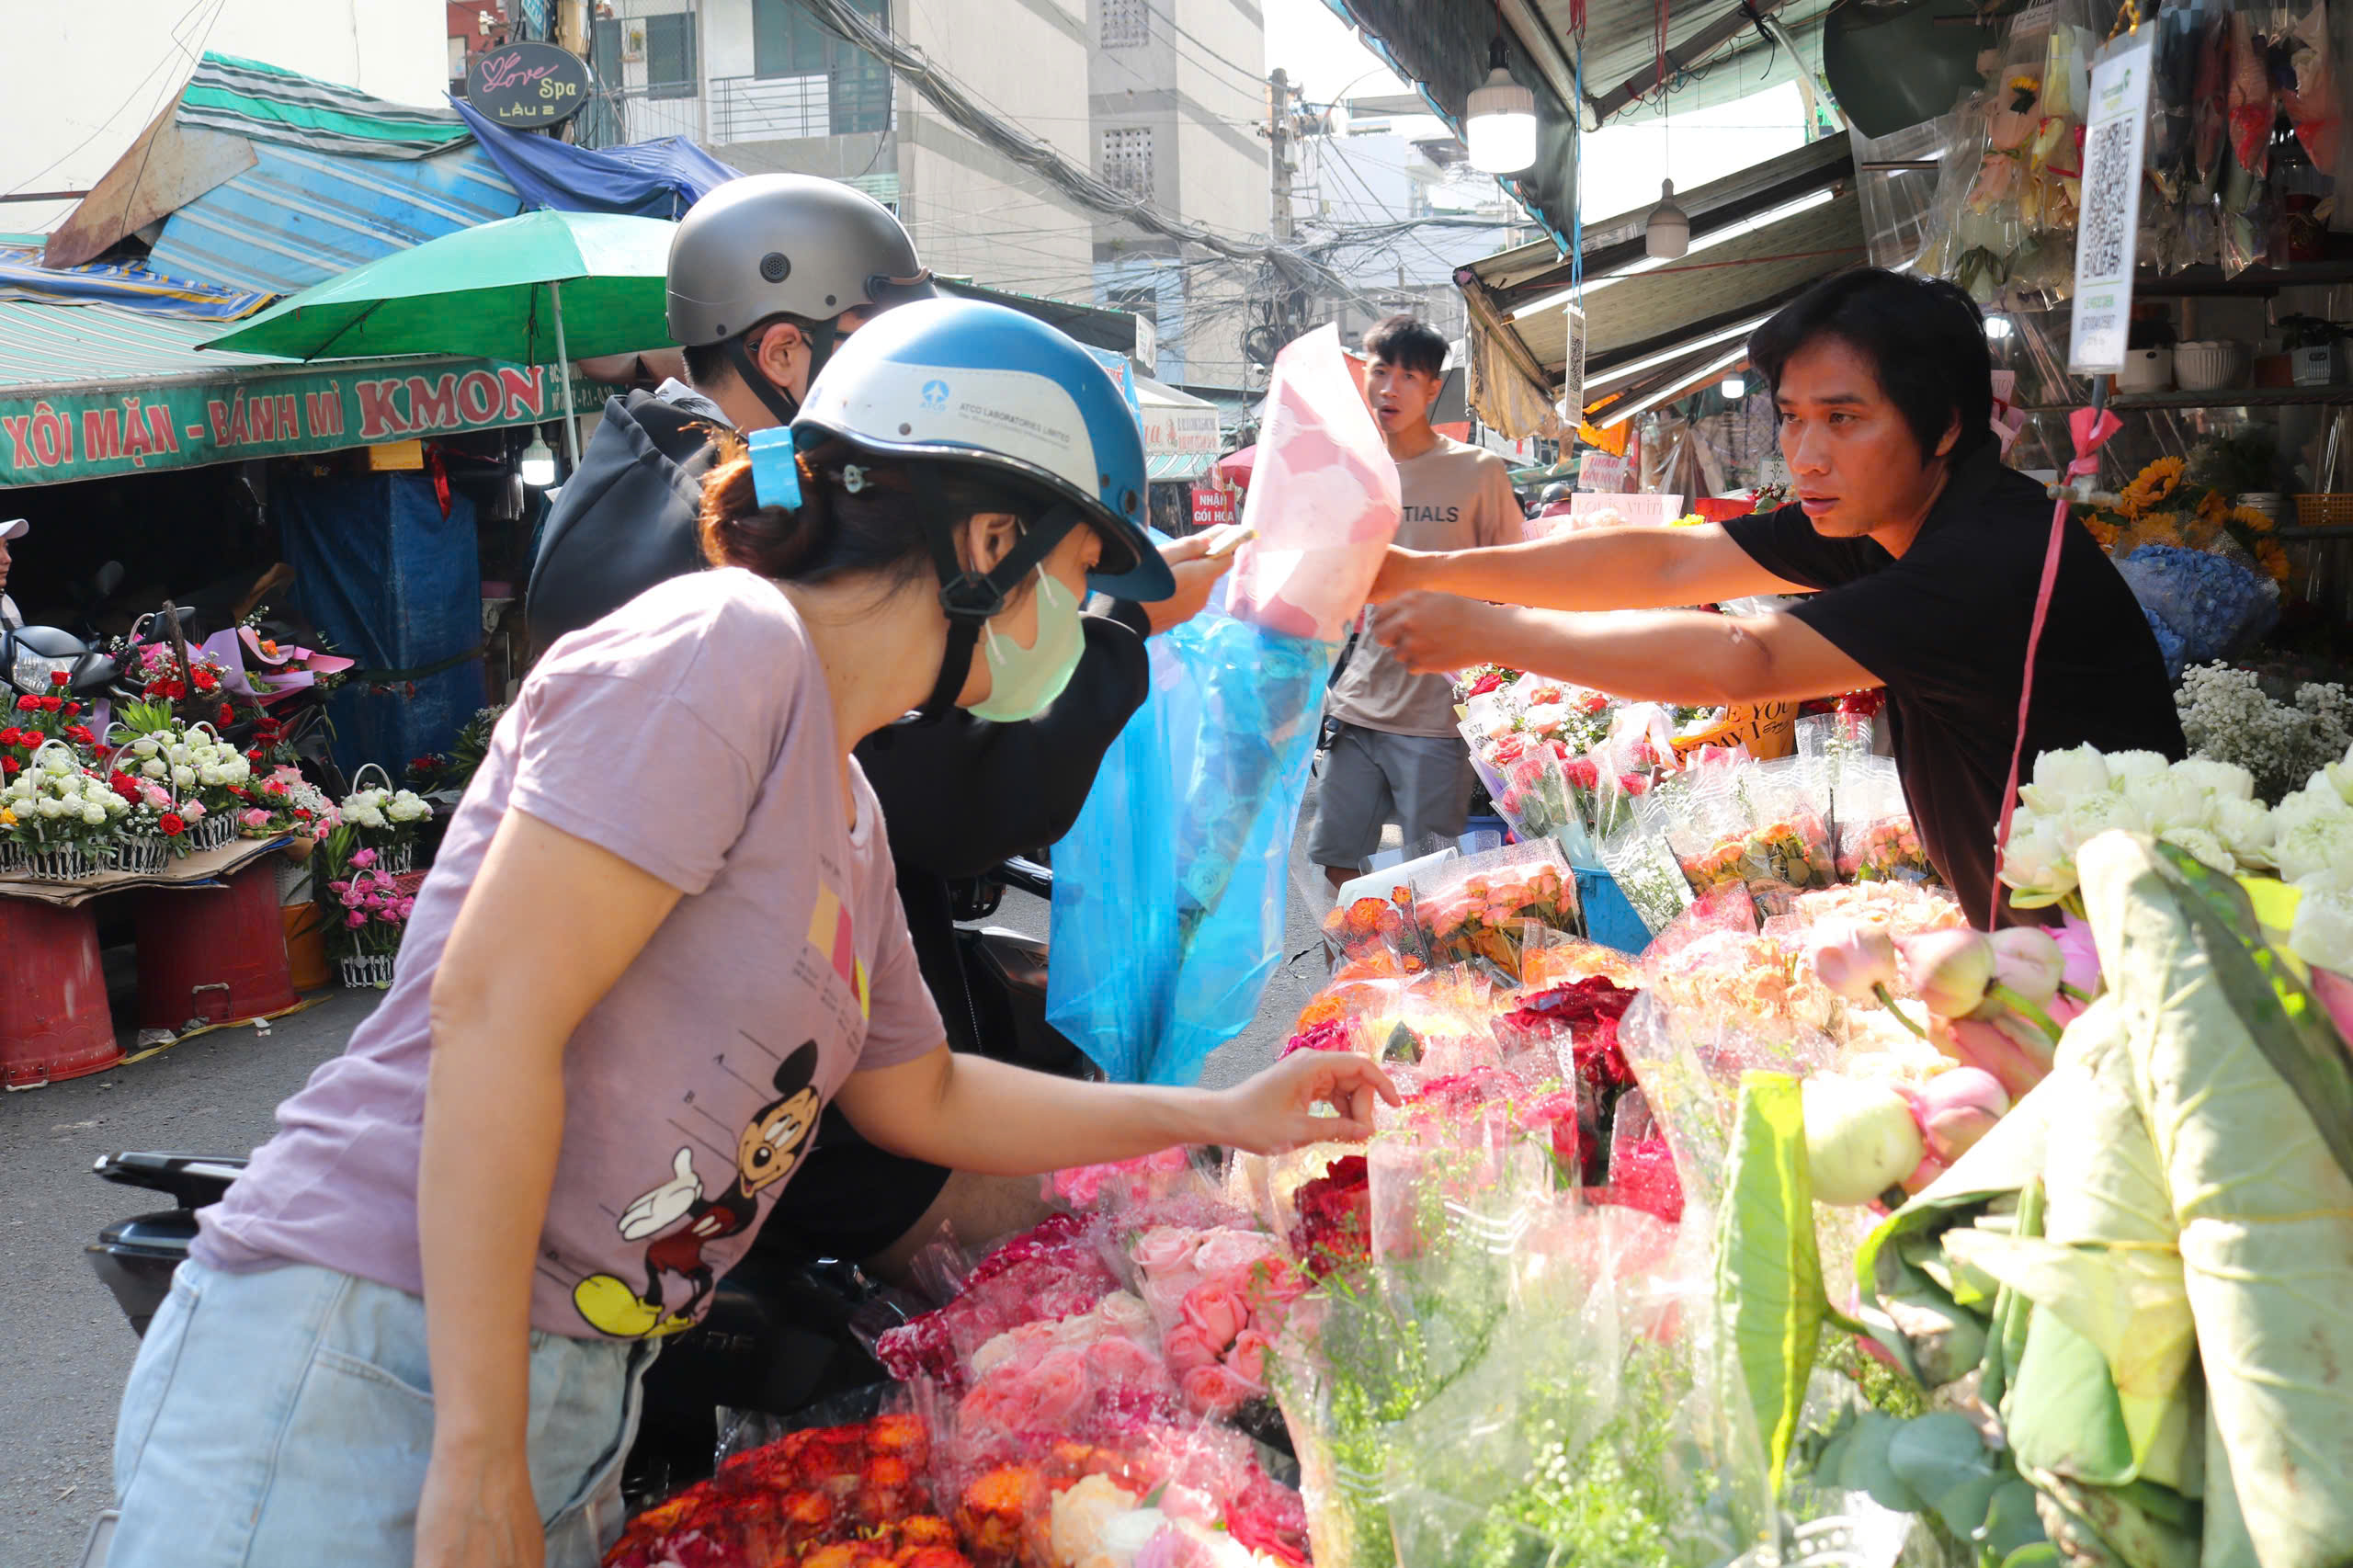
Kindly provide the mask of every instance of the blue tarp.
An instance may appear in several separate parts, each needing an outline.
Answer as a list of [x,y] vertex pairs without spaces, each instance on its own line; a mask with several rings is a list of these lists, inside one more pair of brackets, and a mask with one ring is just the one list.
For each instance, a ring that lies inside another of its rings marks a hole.
[[716,186],[741,175],[685,138],[669,138],[599,150],[585,149],[538,134],[507,131],[454,97],[451,102],[472,127],[483,151],[529,205],[561,210],[602,212],[675,220]]
[[102,262],[57,270],[42,266],[40,244],[17,244],[0,240],[0,300],[24,300],[48,304],[108,304],[150,314],[199,320],[234,321],[256,312],[268,301],[267,293],[237,290],[169,277],[131,263]]
[[357,679],[329,696],[335,760],[347,773],[374,761],[398,779],[411,758],[449,748],[459,731],[484,703],[476,527],[472,504],[454,494],[447,519],[424,475],[397,473],[349,478],[286,477],[273,482],[271,500],[281,522],[288,562],[297,569],[296,608],[360,667],[354,673],[420,671],[476,649],[477,655],[439,672],[384,682],[389,690],[376,690]]

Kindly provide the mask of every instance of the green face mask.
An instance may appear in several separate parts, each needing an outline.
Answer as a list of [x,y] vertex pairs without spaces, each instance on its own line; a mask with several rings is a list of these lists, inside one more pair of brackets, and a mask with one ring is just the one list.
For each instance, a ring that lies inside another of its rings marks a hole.
[[994,619],[983,628],[981,645],[991,677],[990,696],[969,710],[974,716],[995,722],[1015,722],[1029,720],[1042,712],[1066,687],[1083,653],[1085,642],[1078,599],[1041,565],[1036,571],[1037,632],[1032,644],[1025,649],[997,631]]

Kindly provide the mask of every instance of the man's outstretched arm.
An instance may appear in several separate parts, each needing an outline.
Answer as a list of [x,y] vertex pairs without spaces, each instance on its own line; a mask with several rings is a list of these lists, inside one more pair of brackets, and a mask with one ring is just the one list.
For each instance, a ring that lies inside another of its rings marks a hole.
[[1457,670],[1478,663],[1495,663],[1592,687],[1626,699],[1716,705],[1827,697],[1882,684],[1881,679],[1806,624],[1786,612],[1739,618],[1687,610],[1648,610],[1602,614],[1573,614],[1478,602],[1439,594],[1408,594],[1381,608],[1375,634],[1416,673]]
[[1699,605],[1759,595],[1802,593],[1810,590],[1778,577],[1752,558],[1719,524],[1688,527],[1620,527],[1584,530],[1517,544],[1452,551],[1390,550],[1370,597],[1378,603],[1408,592],[1443,593],[1495,602],[1562,610],[1596,611]]

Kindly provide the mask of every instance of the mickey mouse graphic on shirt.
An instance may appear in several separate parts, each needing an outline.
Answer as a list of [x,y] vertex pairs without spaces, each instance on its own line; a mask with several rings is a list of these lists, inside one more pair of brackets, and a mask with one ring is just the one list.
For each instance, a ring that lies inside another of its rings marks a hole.
[[[642,1296],[611,1273],[582,1278],[572,1294],[582,1317],[605,1335],[630,1339],[661,1336],[687,1329],[715,1284],[715,1272],[703,1256],[706,1246],[750,1229],[758,1216],[758,1195],[788,1176],[818,1121],[823,1101],[813,1083],[820,1051],[813,1040],[789,1054],[773,1076],[776,1097],[761,1107],[740,1133],[733,1180],[715,1197],[707,1198],[689,1147],[676,1152],[672,1178],[633,1200],[620,1214],[617,1229],[630,1242],[653,1238],[644,1254],[647,1285]],[[665,1276],[676,1276],[689,1287],[686,1300],[674,1312],[666,1310]]]

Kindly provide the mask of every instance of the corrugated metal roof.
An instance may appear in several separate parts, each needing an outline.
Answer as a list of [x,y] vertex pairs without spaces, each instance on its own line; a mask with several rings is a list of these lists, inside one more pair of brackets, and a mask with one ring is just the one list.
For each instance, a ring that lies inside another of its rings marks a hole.
[[73,306],[0,300],[0,389],[15,396],[120,384],[137,387],[174,381],[219,379],[244,368],[293,363],[267,357],[198,350],[195,344],[220,333],[218,322],[160,318],[98,303]]
[[466,145],[428,158],[393,160],[320,153],[284,145],[256,144],[257,165],[191,201],[169,217],[149,259],[150,267],[167,274],[271,293],[290,293],[426,240],[519,213],[522,200],[477,144]]

